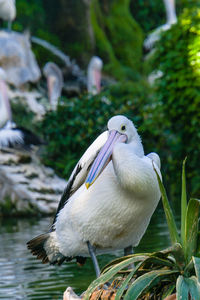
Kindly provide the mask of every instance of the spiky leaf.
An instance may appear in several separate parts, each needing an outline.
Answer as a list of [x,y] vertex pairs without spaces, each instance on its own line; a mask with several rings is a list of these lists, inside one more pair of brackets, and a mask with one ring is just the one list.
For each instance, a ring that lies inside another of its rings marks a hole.
[[154,172],[155,170],[157,178],[159,185],[159,187],[161,192],[163,205],[167,221],[170,234],[170,237],[173,244],[175,243],[179,243],[180,242],[180,238],[178,232],[174,217],[170,206],[164,185],[163,185],[159,175],[154,167]]
[[199,257],[195,257],[193,256],[192,260],[193,258],[193,260],[195,271],[199,284],[200,282],[200,258]]
[[117,291],[115,298],[115,300],[120,300],[122,296],[130,281],[133,277],[133,276],[137,271],[139,269],[143,262],[139,263],[135,269],[131,272],[130,273],[123,282],[120,287]]
[[200,202],[198,199],[190,199],[187,209],[186,218],[186,223],[185,242],[186,242],[184,252],[185,250],[185,255],[188,262],[189,262],[192,257],[192,256],[196,254],[198,237],[198,227],[199,219],[198,221],[199,216],[199,212]]
[[181,238],[183,247],[185,247],[185,239],[186,221],[187,203],[186,185],[185,167],[186,159],[188,158],[185,158],[184,162],[183,160],[182,173],[182,185],[181,202]]
[[102,285],[108,281],[112,278],[121,270],[125,268],[129,265],[139,261],[143,261],[146,257],[147,256],[139,255],[134,255],[134,256],[116,265],[104,274],[102,275],[91,283],[86,292],[84,296],[84,300],[86,300],[90,298],[91,294],[98,286]]
[[177,300],[190,300],[188,299],[195,300],[200,299],[200,286],[198,282],[196,277],[193,276],[189,278],[186,278],[180,275],[177,280],[176,288],[177,294]]
[[124,300],[137,300],[143,293],[148,291],[154,286],[158,284],[163,278],[168,279],[170,278],[170,276],[175,274],[179,272],[178,271],[164,270],[156,270],[154,271],[148,272],[136,279],[128,290],[124,298]]

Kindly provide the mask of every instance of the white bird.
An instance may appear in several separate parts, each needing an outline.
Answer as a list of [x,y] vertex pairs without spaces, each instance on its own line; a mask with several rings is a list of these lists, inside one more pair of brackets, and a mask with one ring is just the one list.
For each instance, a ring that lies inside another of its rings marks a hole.
[[7,121],[12,119],[11,109],[10,108],[8,96],[8,91],[6,81],[7,76],[6,75],[5,71],[0,67],[0,128],[1,128],[5,125]]
[[163,0],[164,2],[166,14],[166,20],[167,18],[166,24],[162,25],[157,28],[150,34],[148,36],[145,40],[144,43],[144,47],[147,49],[152,49],[156,41],[158,41],[160,38],[161,33],[170,29],[173,24],[177,23],[176,9],[175,4],[175,0]]
[[3,148],[18,148],[18,149],[22,148],[28,150],[30,150],[33,145],[38,145],[38,146],[44,143],[41,139],[31,132],[31,131],[21,127],[17,127],[17,125],[13,122],[12,121],[12,115],[8,94],[8,90],[6,82],[6,75],[5,71],[1,68],[0,69],[0,149]]
[[101,92],[101,72],[103,65],[102,59],[97,56],[93,56],[89,63],[87,71],[87,89],[89,94],[95,95]]
[[107,253],[117,249],[124,249],[126,254],[130,254],[133,246],[137,246],[146,230],[152,215],[160,199],[160,192],[154,167],[160,175],[160,158],[155,152],[145,156],[141,140],[134,125],[130,120],[123,116],[115,116],[108,121],[108,130],[102,133],[92,144],[83,155],[70,176],[67,186],[62,196],[50,231],[35,238],[28,242],[28,247],[37,258],[42,259],[43,263],[60,264],[71,259],[76,258],[78,262],[83,263],[86,257],[91,256],[96,272],[99,277],[100,271],[95,254]]
[[16,15],[16,9],[15,0],[0,0],[0,19],[3,19],[4,21],[8,21],[8,29],[11,30],[11,24],[14,19],[15,19]]
[[58,100],[61,95],[63,86],[63,77],[62,72],[58,66],[56,64],[52,62],[49,62],[44,66],[43,71],[44,74],[47,79],[48,95],[51,107],[54,111],[57,108]]

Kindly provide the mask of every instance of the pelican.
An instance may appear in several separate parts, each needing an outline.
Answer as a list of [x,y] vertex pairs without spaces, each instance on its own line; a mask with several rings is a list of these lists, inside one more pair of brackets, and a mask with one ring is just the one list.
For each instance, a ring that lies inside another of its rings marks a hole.
[[0,18],[4,20],[4,21],[8,21],[8,29],[11,30],[11,25],[13,20],[15,19],[16,15],[16,9],[15,0],[0,0]]
[[52,62],[48,62],[44,67],[43,72],[46,78],[47,78],[48,94],[49,99],[51,107],[54,111],[57,108],[58,100],[61,95],[62,90],[63,86],[63,77],[62,73],[60,69],[56,64]]
[[88,93],[95,95],[101,92],[101,72],[103,65],[103,63],[101,59],[97,56],[93,56],[89,63],[87,73],[87,85]]
[[5,71],[0,67],[0,128],[1,128],[5,125],[7,121],[12,119],[11,111],[9,103],[7,86],[6,81],[7,76],[6,75]]
[[17,127],[17,126],[12,120],[12,115],[8,94],[8,90],[6,82],[6,75],[5,71],[1,68],[0,69],[0,149],[3,148],[22,148],[28,150],[29,150],[35,145],[39,145],[43,144],[43,141],[29,130],[26,129],[21,127]]
[[70,177],[61,199],[52,225],[50,231],[35,238],[28,242],[28,247],[37,258],[42,259],[42,263],[61,264],[65,261],[69,261],[76,257],[77,262],[84,264],[86,257],[91,256],[97,276],[99,276],[100,272],[96,255],[107,253],[117,249],[123,249],[126,255],[132,253],[132,246],[137,246],[146,230],[152,215],[160,199],[160,192],[154,167],[160,175],[160,161],[159,156],[155,153],[151,153],[145,156],[141,140],[132,121],[124,116],[119,115],[111,118],[108,122],[107,127],[109,129],[102,133],[90,146],[77,164]]
[[146,38],[144,42],[144,46],[146,49],[150,49],[154,47],[155,42],[159,40],[160,38],[161,33],[170,29],[173,24],[177,23],[176,9],[175,4],[175,0],[163,0],[165,8],[166,14],[166,18],[167,20],[165,25],[160,26],[156,29]]

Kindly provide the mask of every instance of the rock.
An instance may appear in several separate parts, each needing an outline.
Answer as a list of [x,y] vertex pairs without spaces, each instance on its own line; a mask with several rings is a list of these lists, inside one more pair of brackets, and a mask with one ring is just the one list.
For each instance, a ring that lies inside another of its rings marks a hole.
[[83,299],[83,298],[76,295],[71,287],[68,287],[64,293],[63,298],[63,300],[74,300]]
[[37,82],[41,75],[41,73],[33,53],[31,49],[31,45],[29,39],[29,35],[16,32],[12,32],[0,31],[0,63],[1,67],[5,70],[7,77],[7,82],[17,87],[21,86],[28,82]]
[[15,89],[17,90],[10,89],[9,87],[8,92],[9,98],[11,102],[16,103],[20,103],[26,107],[28,107],[29,110],[34,113],[36,121],[39,120],[41,120],[44,116],[50,105],[49,104],[48,100],[44,98],[44,97],[41,93],[36,90],[30,91],[26,90],[22,91]]
[[37,163],[31,158],[29,154],[17,153],[6,150],[0,150],[0,213],[5,214],[25,214],[30,213],[34,214],[39,213],[46,215],[53,214],[56,210],[59,201],[67,182],[55,175],[53,170]]

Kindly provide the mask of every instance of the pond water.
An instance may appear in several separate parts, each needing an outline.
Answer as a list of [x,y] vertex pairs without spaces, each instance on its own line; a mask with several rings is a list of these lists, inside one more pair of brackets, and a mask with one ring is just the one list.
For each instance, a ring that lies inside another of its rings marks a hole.
[[[75,262],[66,263],[59,267],[41,264],[39,260],[32,256],[26,247],[26,242],[32,238],[44,232],[48,229],[51,222],[51,218],[43,218],[41,219],[4,219],[0,220],[0,299],[8,300],[15,299],[24,299],[38,300],[49,299],[62,299],[62,295],[66,287],[70,286],[74,289],[76,293],[80,293],[86,289],[95,276],[90,258],[83,267],[79,267]],[[135,248],[135,252],[147,252],[160,250],[170,245],[168,230],[164,214],[162,209],[158,209],[153,217],[146,233],[141,241],[139,246]],[[120,251],[111,255],[103,255],[98,257],[101,268],[111,260],[123,254]]]

